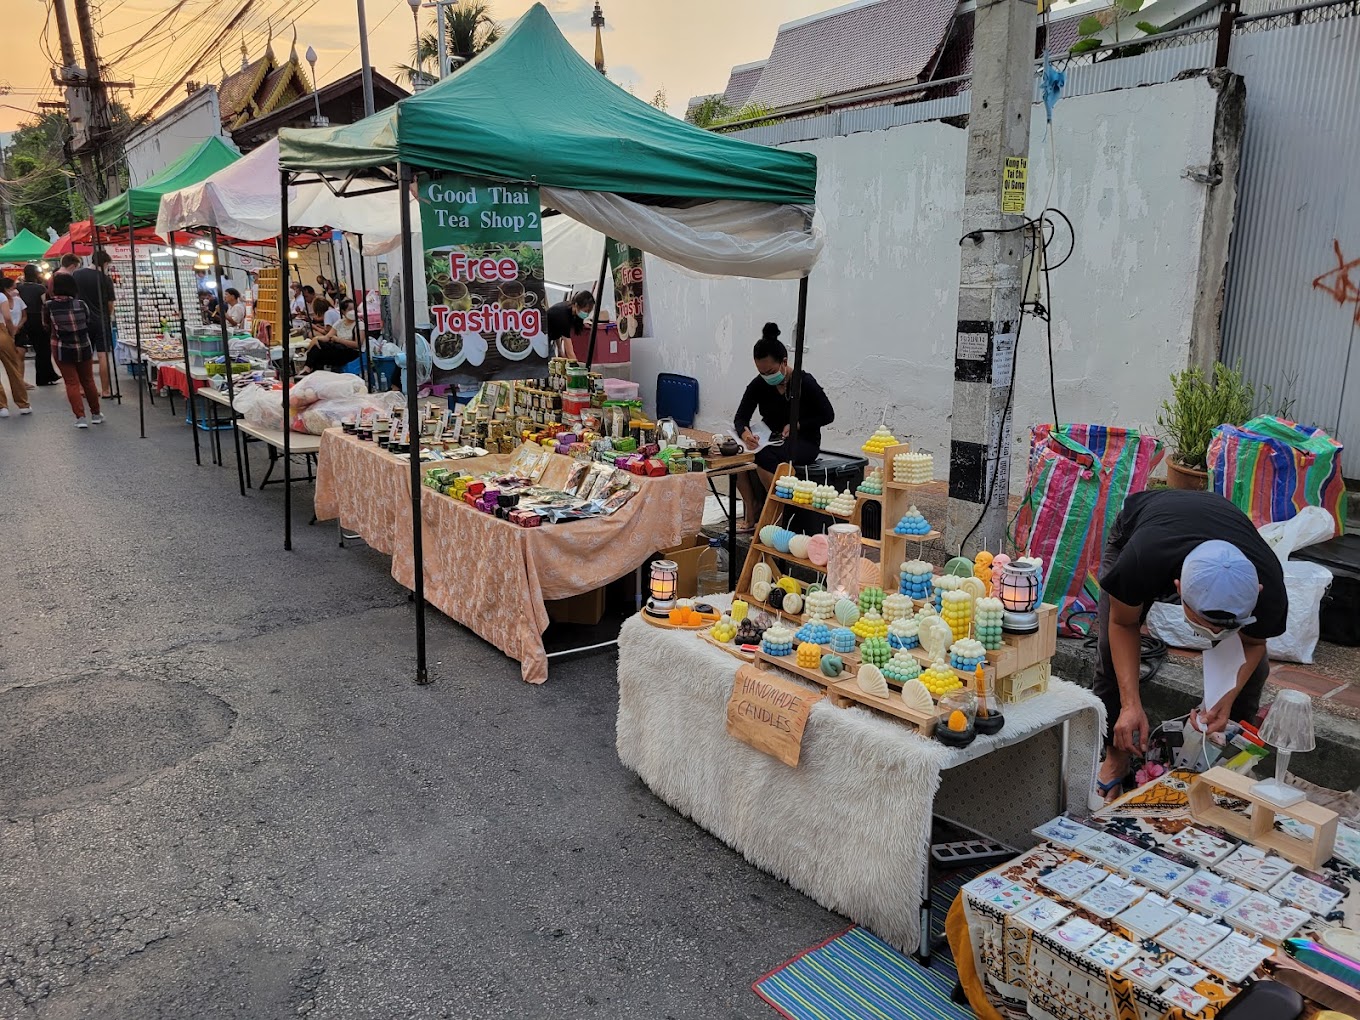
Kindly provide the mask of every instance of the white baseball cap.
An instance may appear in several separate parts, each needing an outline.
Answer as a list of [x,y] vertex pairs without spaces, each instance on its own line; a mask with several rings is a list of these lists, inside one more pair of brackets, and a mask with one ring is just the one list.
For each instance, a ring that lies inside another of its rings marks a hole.
[[1210,540],[1200,544],[1185,558],[1180,575],[1180,594],[1184,605],[1215,623],[1222,623],[1235,629],[1249,625],[1257,619],[1252,614],[1257,602],[1260,590],[1258,574],[1253,564],[1234,544],[1220,540]]

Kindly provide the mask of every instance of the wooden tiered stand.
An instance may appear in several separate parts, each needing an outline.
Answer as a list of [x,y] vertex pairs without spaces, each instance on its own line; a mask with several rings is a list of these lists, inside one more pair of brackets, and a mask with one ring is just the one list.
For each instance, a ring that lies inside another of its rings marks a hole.
[[[280,303],[279,269],[275,266],[261,268],[256,279],[256,297],[253,311],[255,336],[268,344],[287,346],[288,331],[284,323],[283,310]],[[260,329],[265,322],[269,325],[267,331]]]
[[[911,490],[918,487],[891,480],[892,456],[910,449],[906,444],[887,448],[881,456],[884,464],[884,497],[859,494],[854,511],[847,517],[778,497],[771,486],[738,581],[735,597],[747,601],[753,611],[775,612],[796,629],[807,619],[805,614],[795,615],[769,610],[749,593],[755,564],[767,562],[776,580],[789,572],[788,567],[794,564],[816,574],[825,574],[825,568],[759,543],[759,533],[766,525],[781,525],[788,513],[796,509],[823,515],[831,523],[860,524],[865,502],[882,502],[882,540],[862,539],[863,547],[880,551],[884,592],[898,591],[900,563],[906,558],[907,542],[923,543],[941,537],[936,530],[924,536],[899,536],[892,530],[912,503]],[[987,684],[1005,702],[1016,702],[1043,691],[1047,686],[1049,663],[1056,650],[1056,607],[1042,603],[1038,608],[1039,630],[1029,635],[1003,634],[1003,648],[988,652],[984,673]],[[844,707],[851,703],[863,704],[917,726],[928,734],[933,729],[935,717],[913,718],[906,706],[890,705],[859,690],[853,677],[858,655],[846,656],[848,672],[833,681],[812,670],[798,669],[788,660],[760,655],[756,656],[826,688],[835,703]],[[966,686],[973,686],[977,678],[970,672],[954,670]],[[919,646],[911,653],[924,666],[930,665],[929,657]],[[779,465],[774,479],[795,473],[792,465]],[[901,700],[895,690],[890,699]]]

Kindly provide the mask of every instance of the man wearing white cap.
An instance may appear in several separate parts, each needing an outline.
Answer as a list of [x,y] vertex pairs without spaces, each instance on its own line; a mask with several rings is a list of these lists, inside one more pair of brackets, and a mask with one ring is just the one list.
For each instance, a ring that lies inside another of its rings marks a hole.
[[1119,793],[1129,775],[1131,754],[1147,751],[1150,727],[1141,703],[1140,680],[1141,626],[1154,602],[1180,599],[1190,628],[1213,643],[1240,632],[1245,659],[1232,692],[1217,703],[1192,712],[1192,724],[1211,733],[1223,730],[1229,721],[1254,717],[1269,670],[1265,642],[1286,631],[1287,596],[1280,562],[1247,516],[1225,498],[1213,493],[1165,489],[1137,493],[1127,499],[1112,528],[1101,565],[1098,619],[1099,657],[1093,689],[1107,708],[1107,731],[1099,787],[1106,798]]

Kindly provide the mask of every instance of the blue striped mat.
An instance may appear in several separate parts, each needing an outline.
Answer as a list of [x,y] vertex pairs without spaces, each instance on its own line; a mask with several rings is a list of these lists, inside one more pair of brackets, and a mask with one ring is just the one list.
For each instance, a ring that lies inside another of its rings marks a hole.
[[[755,993],[788,1020],[975,1020],[971,1009],[953,1003],[951,996],[957,975],[946,945],[927,970],[864,929],[855,927],[803,953],[753,984]],[[969,873],[936,886],[935,934],[942,933],[944,917],[960,885],[973,875]]]

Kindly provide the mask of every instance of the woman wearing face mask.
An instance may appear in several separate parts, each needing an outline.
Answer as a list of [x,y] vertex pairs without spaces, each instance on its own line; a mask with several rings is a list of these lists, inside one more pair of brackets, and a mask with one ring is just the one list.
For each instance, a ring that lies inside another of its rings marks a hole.
[[[824,390],[810,373],[801,370],[793,379],[786,348],[779,339],[780,329],[775,323],[766,323],[761,338],[754,346],[753,356],[758,376],[747,385],[734,419],[734,430],[749,450],[755,450],[760,443],[750,429],[752,415],[758,411],[772,438],[772,444],[758,450],[755,455],[759,483],[767,492],[773,480],[773,473],[780,463],[812,464],[821,453],[821,429],[834,421],[834,411]],[[754,531],[765,496],[750,472],[739,476],[745,511],[742,533]],[[800,390],[798,431],[796,436],[789,436],[791,401],[794,385]]]
[[326,332],[318,331],[307,350],[306,363],[308,371],[322,370],[341,371],[358,356],[359,346],[354,301],[345,298],[336,312],[336,320],[325,328]]
[[563,301],[551,306],[545,314],[546,328],[550,346],[556,356],[576,360],[583,360],[586,353],[585,349],[577,350],[574,340],[587,335],[589,322],[595,307],[594,296],[588,291],[580,291],[569,301]]

